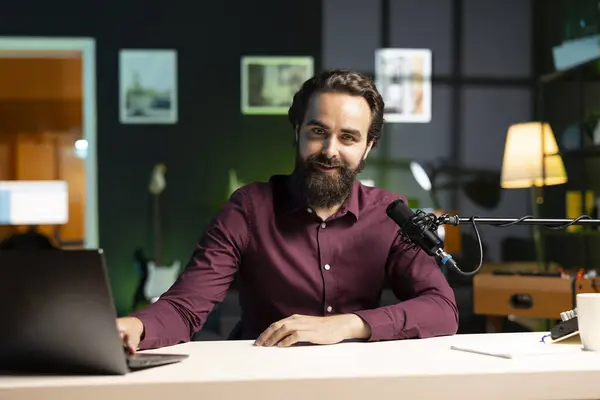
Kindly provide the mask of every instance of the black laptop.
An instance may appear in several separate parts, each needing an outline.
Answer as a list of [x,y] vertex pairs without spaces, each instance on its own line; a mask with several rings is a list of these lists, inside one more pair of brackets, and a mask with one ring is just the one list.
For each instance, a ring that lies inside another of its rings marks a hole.
[[0,250],[0,371],[16,371],[79,374],[125,374],[131,371],[178,362],[185,359],[188,355],[142,353],[130,354],[125,350],[116,326],[116,313],[109,284],[105,262],[102,250],[42,250],[38,251]]

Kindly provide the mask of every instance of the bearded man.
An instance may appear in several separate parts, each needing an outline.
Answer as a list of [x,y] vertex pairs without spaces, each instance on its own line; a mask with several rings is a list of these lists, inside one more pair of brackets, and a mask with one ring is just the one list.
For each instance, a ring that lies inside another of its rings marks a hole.
[[[174,285],[152,305],[116,321],[122,338],[131,351],[167,346],[188,341],[201,329],[214,305],[222,301],[237,272],[242,315],[234,335],[236,339],[254,340],[257,346],[289,346],[299,343],[332,344],[348,340],[376,341],[420,338],[456,334],[458,327],[458,313],[453,291],[433,258],[404,242],[397,232],[399,227],[385,214],[386,206],[401,196],[378,188],[363,186],[357,177],[382,134],[384,103],[380,94],[371,80],[357,72],[345,70],[330,70],[317,75],[306,81],[294,96],[288,115],[293,129],[296,152],[295,170],[289,175],[275,175],[267,182],[255,182],[238,189],[215,217],[199,242],[186,268]],[[396,305],[380,306],[381,293],[387,281],[399,301]]]

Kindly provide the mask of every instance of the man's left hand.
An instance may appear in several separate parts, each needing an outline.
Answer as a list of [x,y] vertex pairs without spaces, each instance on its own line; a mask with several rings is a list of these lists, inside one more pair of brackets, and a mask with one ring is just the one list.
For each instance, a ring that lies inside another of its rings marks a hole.
[[296,315],[286,318],[274,323],[261,334],[255,343],[258,346],[270,346],[287,347],[299,342],[307,342],[315,344],[333,344],[349,339],[362,339],[370,337],[370,327],[360,317],[354,314],[343,314],[334,316],[322,317]]

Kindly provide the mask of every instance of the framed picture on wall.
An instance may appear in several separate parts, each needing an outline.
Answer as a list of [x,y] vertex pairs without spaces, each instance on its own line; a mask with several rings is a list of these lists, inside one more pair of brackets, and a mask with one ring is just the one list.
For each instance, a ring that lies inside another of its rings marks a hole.
[[120,120],[122,124],[174,124],[178,121],[177,89],[177,55],[175,50],[152,50],[124,49],[119,52]]
[[292,103],[293,96],[303,83],[314,74],[314,61],[312,57],[299,56],[283,57],[274,57],[244,56],[241,60],[241,110],[243,114],[282,115],[286,114]]
[[432,67],[432,52],[428,49],[412,49],[387,48],[375,50],[375,82],[384,99],[385,104],[384,117],[386,122],[399,123],[427,123],[431,121],[432,95],[431,83]]

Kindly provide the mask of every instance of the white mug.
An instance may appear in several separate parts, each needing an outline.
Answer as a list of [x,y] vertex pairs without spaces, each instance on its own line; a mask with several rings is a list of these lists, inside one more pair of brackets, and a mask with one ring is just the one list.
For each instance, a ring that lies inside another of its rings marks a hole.
[[576,296],[577,309],[578,327],[581,340],[584,350],[593,351],[600,351],[600,293],[581,293]]

